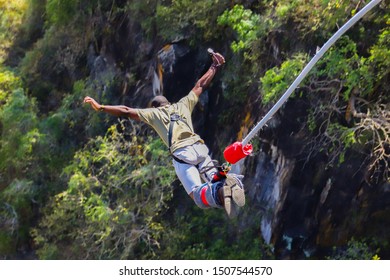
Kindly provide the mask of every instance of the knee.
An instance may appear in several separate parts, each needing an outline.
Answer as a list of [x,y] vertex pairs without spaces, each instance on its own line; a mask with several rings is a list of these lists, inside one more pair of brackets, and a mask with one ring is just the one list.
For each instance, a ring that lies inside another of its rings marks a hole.
[[189,195],[190,197],[194,202],[196,206],[202,209],[205,209],[210,208],[208,207],[201,202],[201,200],[197,199],[195,199],[194,194],[192,191]]
[[195,203],[198,207],[203,209],[212,208],[221,208],[221,204],[217,202],[217,197],[218,189],[222,186],[220,181],[216,183],[212,184],[206,183],[194,189],[193,194],[193,199]]
[[207,183],[204,184],[195,188],[194,190],[190,195],[196,205],[197,206],[202,209],[206,209],[211,207],[210,206],[204,198],[204,193],[208,185]]
[[194,201],[195,205],[202,209],[205,209],[210,208],[208,206],[204,204],[200,198],[200,197],[198,194],[195,198],[194,195],[194,194],[192,191],[189,195],[192,200]]

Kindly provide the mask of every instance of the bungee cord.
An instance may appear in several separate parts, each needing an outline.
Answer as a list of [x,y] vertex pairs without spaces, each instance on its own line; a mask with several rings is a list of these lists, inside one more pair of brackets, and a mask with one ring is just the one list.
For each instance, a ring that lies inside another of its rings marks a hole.
[[331,37],[315,55],[305,67],[282,96],[269,111],[248,134],[243,140],[242,142],[236,142],[227,147],[224,152],[225,159],[228,163],[233,164],[250,154],[253,150],[250,142],[253,138],[281,107],[287,100],[313,67],[330,47],[348,30],[358,21],[371,10],[383,0],[373,0],[369,3],[349,20]]

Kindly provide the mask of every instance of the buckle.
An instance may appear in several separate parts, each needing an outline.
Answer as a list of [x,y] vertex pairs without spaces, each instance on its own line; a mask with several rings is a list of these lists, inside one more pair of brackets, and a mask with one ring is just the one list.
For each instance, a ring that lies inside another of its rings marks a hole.
[[173,121],[177,121],[181,119],[181,117],[176,113],[174,113],[170,115],[170,120]]

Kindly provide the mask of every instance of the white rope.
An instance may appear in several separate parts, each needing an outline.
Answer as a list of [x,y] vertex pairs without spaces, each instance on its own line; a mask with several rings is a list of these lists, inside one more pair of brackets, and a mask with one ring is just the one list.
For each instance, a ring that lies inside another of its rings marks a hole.
[[356,14],[346,23],[330,38],[305,67],[296,79],[278,101],[263,118],[250,132],[244,139],[242,142],[242,146],[245,147],[250,141],[258,132],[273,115],[278,111],[283,104],[289,97],[304,78],[322,56],[344,33],[374,7],[379,4],[383,0],[373,0]]

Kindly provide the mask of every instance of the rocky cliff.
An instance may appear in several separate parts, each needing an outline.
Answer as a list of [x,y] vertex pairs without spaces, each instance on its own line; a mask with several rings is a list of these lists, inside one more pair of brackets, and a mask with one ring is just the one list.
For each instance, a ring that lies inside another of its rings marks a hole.
[[[240,217],[243,228],[256,223],[265,241],[274,246],[277,258],[297,259],[325,257],[331,255],[333,246],[345,246],[352,237],[357,239],[373,235],[385,240],[389,237],[387,216],[390,203],[390,184],[371,185],[366,179],[367,167],[361,166],[365,158],[357,153],[348,155],[344,163],[329,168],[327,156],[319,150],[316,156],[310,157],[307,151],[311,141],[310,135],[305,134],[305,122],[309,108],[306,101],[292,97],[254,140],[256,149],[252,155],[233,165],[232,171],[245,175],[244,181],[249,202]],[[218,127],[218,113],[227,110],[221,92],[223,85],[217,77],[211,88],[204,94],[194,115],[196,129],[210,147],[213,156],[223,162],[222,152],[224,147],[241,137],[259,120],[267,109],[263,107],[260,102],[245,104],[245,112],[239,112],[236,125],[228,123]],[[171,100],[176,101],[193,86],[194,82],[207,67],[209,63],[204,47],[196,51],[192,50],[183,43],[174,43],[160,50],[156,59],[156,67],[151,69],[154,79],[161,77],[161,89],[154,94],[164,94]],[[385,251],[382,256],[388,256]],[[160,84],[154,80],[153,84]],[[251,98],[245,101],[250,102]]]

